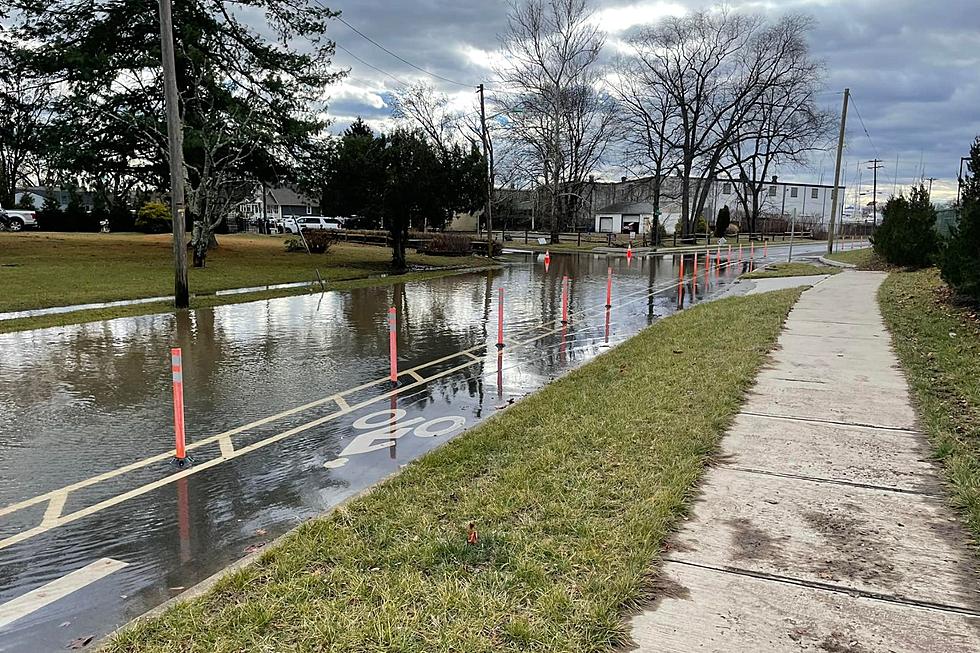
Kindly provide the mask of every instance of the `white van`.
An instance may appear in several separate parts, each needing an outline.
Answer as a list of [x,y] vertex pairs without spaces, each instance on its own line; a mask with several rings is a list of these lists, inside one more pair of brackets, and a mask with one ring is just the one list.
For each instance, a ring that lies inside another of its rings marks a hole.
[[294,234],[298,234],[300,229],[313,230],[334,230],[342,228],[341,221],[335,218],[331,218],[315,216],[304,216],[295,218],[286,218],[284,221],[284,227],[286,232]]

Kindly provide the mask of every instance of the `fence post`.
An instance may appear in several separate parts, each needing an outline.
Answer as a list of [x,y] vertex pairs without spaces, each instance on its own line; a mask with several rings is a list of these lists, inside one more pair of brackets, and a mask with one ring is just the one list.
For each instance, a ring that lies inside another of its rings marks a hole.
[[581,246],[581,230],[577,231],[577,246]]

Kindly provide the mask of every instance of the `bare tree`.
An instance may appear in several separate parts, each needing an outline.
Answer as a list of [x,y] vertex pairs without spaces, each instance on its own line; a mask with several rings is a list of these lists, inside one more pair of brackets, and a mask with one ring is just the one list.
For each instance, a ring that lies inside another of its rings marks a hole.
[[689,235],[695,219],[703,211],[715,179],[727,170],[732,161],[726,158],[761,101],[772,89],[792,83],[800,69],[810,65],[805,37],[811,22],[805,17],[790,14],[771,26],[760,16],[740,14],[723,10],[696,12],[683,17],[668,18],[631,39],[633,54],[651,83],[662,83],[676,108],[677,129],[669,144],[680,151],[681,199],[683,234]]
[[759,99],[729,150],[730,165],[726,168],[751,233],[756,231],[756,223],[763,207],[763,193],[768,180],[775,171],[788,166],[805,166],[809,154],[827,146],[827,139],[833,131],[835,116],[818,108],[813,100],[820,83],[819,65],[804,61],[790,78],[781,84],[771,87]]
[[508,21],[509,31],[502,43],[508,64],[498,72],[505,89],[495,95],[495,103],[506,117],[506,137],[525,160],[521,167],[530,178],[539,180],[548,194],[552,242],[557,242],[565,221],[581,207],[588,177],[604,158],[612,133],[614,113],[612,100],[601,90],[602,72],[598,62],[604,40],[594,21],[585,0],[526,0],[521,4],[512,4]]
[[614,86],[619,106],[617,125],[617,133],[624,147],[623,160],[627,168],[635,169],[651,178],[649,199],[653,205],[656,223],[652,226],[654,239],[659,227],[660,208],[667,186],[667,176],[681,163],[680,150],[673,145],[681,141],[678,109],[665,85],[649,74],[644,65],[635,59],[621,59],[615,63],[613,71]]
[[50,84],[24,78],[12,70],[0,70],[0,206],[13,206],[16,186],[26,180],[28,168],[36,166],[41,161],[41,150],[44,144],[43,132],[48,124],[51,113],[52,88]]

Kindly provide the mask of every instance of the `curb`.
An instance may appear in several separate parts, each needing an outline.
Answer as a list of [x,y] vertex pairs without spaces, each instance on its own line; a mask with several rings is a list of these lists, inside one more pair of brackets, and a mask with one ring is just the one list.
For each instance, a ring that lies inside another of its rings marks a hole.
[[822,256],[818,257],[820,262],[826,265],[847,269],[855,269],[857,266],[854,264],[837,261]]

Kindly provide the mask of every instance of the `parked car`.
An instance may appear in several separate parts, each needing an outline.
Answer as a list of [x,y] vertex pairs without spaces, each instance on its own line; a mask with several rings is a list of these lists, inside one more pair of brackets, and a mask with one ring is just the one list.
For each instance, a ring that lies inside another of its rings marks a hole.
[[10,231],[19,231],[25,228],[38,228],[38,224],[36,218],[36,212],[32,210],[8,210],[0,207],[0,227]]
[[331,218],[314,216],[306,216],[295,218],[286,218],[283,223],[286,232],[294,234],[298,234],[300,229],[311,230],[336,230],[342,227],[341,221],[335,218]]

